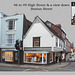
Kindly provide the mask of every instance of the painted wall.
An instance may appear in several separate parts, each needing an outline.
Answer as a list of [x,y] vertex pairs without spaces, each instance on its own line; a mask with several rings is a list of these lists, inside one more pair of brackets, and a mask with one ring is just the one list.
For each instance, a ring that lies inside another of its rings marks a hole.
[[0,49],[1,47],[1,12],[0,14]]
[[1,47],[1,29],[2,31],[1,26],[1,18],[3,17],[3,13],[0,13],[0,49]]
[[49,31],[40,23],[34,23],[34,24],[29,31],[25,38],[23,43],[23,47],[33,47],[33,37],[40,37],[40,47],[50,47],[55,46],[55,41],[54,43],[55,39],[55,36],[51,37],[53,36],[49,33],[51,32],[47,32]]
[[[20,39],[18,40],[22,40],[23,26],[23,14],[18,14],[20,15],[15,15],[7,17],[3,17],[1,21],[1,37],[0,35],[1,39],[2,42],[1,43],[1,48],[15,48],[15,46],[13,45],[7,45],[6,42],[6,35],[9,34],[15,34],[15,40]],[[8,20],[9,19],[17,19],[16,22],[16,30],[7,30],[7,26],[8,24],[6,20]]]

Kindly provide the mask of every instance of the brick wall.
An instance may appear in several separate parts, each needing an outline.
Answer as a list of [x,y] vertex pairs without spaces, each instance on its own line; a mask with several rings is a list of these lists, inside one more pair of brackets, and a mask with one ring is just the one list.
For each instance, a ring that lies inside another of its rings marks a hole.
[[61,35],[61,29],[60,29],[54,25],[51,25],[51,27],[54,31],[55,29],[56,34],[57,32],[60,37]]

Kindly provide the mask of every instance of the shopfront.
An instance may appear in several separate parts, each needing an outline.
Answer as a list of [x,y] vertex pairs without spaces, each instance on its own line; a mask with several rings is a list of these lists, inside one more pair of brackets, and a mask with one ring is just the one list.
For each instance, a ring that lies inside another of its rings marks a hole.
[[14,60],[13,53],[14,52],[10,51],[8,52],[7,50],[5,53],[5,62],[13,62],[14,61],[13,58]]
[[38,52],[34,51],[36,52],[24,52],[24,63],[30,63],[43,64],[47,64],[47,53]]
[[10,63],[8,62],[13,63],[18,63],[18,52],[11,49],[12,50],[7,49],[9,50],[5,49],[2,49],[1,54],[1,62],[3,63],[7,62]]

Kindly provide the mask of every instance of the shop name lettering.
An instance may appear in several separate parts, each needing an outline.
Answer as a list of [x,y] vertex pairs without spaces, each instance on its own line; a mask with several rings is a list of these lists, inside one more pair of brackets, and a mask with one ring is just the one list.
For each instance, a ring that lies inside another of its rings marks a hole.
[[64,3],[60,4],[33,4],[30,3],[26,4],[14,4],[15,8],[16,7],[20,6],[19,7],[25,6],[26,7],[30,7],[31,10],[52,10],[53,8],[51,7],[59,7],[59,6],[63,7],[67,6],[66,7],[70,6],[70,4],[62,4]]

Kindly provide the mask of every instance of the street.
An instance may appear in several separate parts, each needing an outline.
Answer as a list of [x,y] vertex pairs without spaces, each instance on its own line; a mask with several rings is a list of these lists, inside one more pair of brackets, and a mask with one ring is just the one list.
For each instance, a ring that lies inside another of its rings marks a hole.
[[[67,65],[65,62],[60,64],[59,63],[52,65],[24,65],[18,66],[20,65],[16,66],[8,66],[0,65],[0,71],[14,71],[12,72],[17,71],[21,71],[19,72],[26,71],[24,72],[29,71],[34,71],[32,72],[42,71],[46,72],[53,71],[75,71],[75,62],[69,62],[71,63]],[[7,65],[7,64],[6,63],[6,65]],[[65,65],[65,66],[64,67],[64,65]]]
[[75,71],[75,62],[71,62],[70,65],[60,68],[59,68],[55,71]]

